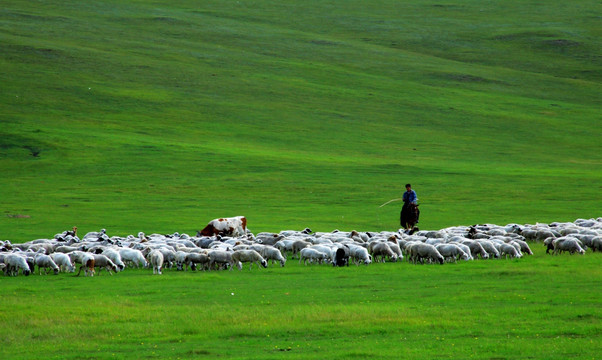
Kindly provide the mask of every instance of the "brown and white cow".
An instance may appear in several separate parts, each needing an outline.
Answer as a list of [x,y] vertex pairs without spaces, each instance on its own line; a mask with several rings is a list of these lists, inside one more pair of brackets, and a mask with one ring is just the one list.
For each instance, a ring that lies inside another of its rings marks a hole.
[[244,216],[236,216],[238,217],[222,218],[215,219],[210,221],[206,227],[199,232],[203,236],[212,236],[216,235],[229,236],[242,236],[246,234],[246,227],[247,221]]

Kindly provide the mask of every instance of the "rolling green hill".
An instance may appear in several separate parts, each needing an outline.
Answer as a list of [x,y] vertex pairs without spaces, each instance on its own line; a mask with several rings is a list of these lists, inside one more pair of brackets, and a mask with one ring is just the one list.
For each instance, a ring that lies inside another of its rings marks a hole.
[[598,1],[578,0],[570,2],[502,1],[255,1],[8,1],[0,10],[0,238],[21,241],[48,236],[76,225],[84,232],[106,228],[110,235],[144,232],[194,232],[214,217],[246,215],[252,232],[310,227],[316,231],[397,229],[399,202],[379,208],[384,202],[401,196],[404,184],[411,181],[421,201],[423,229],[475,223],[524,223],[562,221],[601,216],[602,148],[600,141],[601,45],[600,6]]

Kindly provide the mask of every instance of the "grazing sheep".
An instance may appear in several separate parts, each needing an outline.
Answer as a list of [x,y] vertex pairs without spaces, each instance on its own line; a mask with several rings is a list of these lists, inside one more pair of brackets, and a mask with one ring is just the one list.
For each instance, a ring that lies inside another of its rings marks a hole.
[[246,262],[250,263],[250,270],[254,262],[259,267],[267,268],[267,262],[257,251],[253,250],[240,250],[232,252],[232,259],[234,263],[238,266],[239,270],[242,270],[242,263]]
[[319,264],[320,264],[325,260],[329,258],[329,255],[317,249],[310,247],[302,249],[299,253],[300,255],[299,259],[299,263],[303,262],[304,265],[307,265],[307,260],[309,260],[311,264],[315,260]]
[[433,245],[422,243],[416,243],[409,246],[410,259],[415,265],[419,260],[422,265],[425,259],[442,264],[444,263],[444,258],[437,250]]
[[482,239],[477,240],[477,241],[483,248],[486,251],[490,257],[499,258],[500,258],[500,254],[498,250],[496,248],[491,241],[486,240]]
[[75,268],[72,263],[71,260],[67,254],[61,253],[53,253],[49,255],[53,260],[59,267],[60,271],[65,272],[71,272],[71,273],[75,271]]
[[70,252],[82,250],[82,248],[81,247],[77,247],[71,246],[63,245],[55,248],[54,251],[55,253],[59,252],[60,253],[70,253]]
[[200,264],[203,270],[205,270],[209,268],[209,256],[205,253],[189,253],[186,257],[186,264],[190,264],[191,270],[196,270],[197,266],[197,264]]
[[50,256],[41,254],[40,254],[35,257],[35,263],[38,267],[41,276],[42,270],[43,267],[45,270],[45,274],[49,273],[48,272],[48,268],[53,270],[55,275],[59,275],[58,274],[60,270],[58,266],[53,260]]
[[505,256],[507,259],[509,255],[512,258],[518,258],[522,257],[522,254],[518,251],[516,247],[511,244],[507,243],[504,243],[500,244],[500,256]]
[[164,261],[164,257],[162,252],[160,250],[157,249],[153,250],[149,253],[150,263],[153,268],[153,274],[157,274],[161,275],[162,274],[161,270],[163,266]]
[[372,257],[375,262],[381,261],[379,262],[385,262],[387,258],[392,262],[396,262],[398,259],[397,255],[392,250],[387,242],[372,242],[370,247],[368,247],[372,249]]
[[112,271],[116,273],[119,271],[117,265],[110,260],[106,255],[98,254],[93,254],[95,262],[95,267],[99,267],[99,274],[103,267],[104,268],[108,271],[111,276],[112,274],[111,270]]
[[102,239],[106,236],[106,229],[101,229],[100,232],[90,232],[86,233],[82,239],[82,241],[98,241]]
[[148,263],[145,258],[142,252],[139,250],[128,248],[120,248],[119,253],[123,262],[129,265],[134,265],[138,268],[141,266],[145,268],[148,267]]
[[256,235],[256,242],[260,244],[267,245],[272,245],[272,246],[277,242],[283,239],[284,237],[285,236],[273,233],[260,233]]
[[93,276],[95,272],[95,259],[93,254],[81,251],[74,251],[68,254],[72,262],[81,264],[77,276],[81,275],[81,270],[84,269],[85,276]]
[[564,251],[568,251],[571,255],[576,252],[580,254],[584,254],[585,252],[580,243],[579,240],[573,237],[565,237],[559,238],[553,241],[554,250],[554,254],[559,254]]
[[527,242],[523,240],[516,239],[512,241],[516,242],[520,247],[520,251],[529,255],[533,255],[533,253],[529,246]]
[[107,248],[101,253],[106,256],[118,267],[118,271],[122,271],[125,269],[125,265],[123,261],[119,251],[115,250],[116,249]]
[[591,248],[593,252],[600,251],[602,251],[602,236],[597,236],[592,239],[592,241]]
[[232,252],[223,250],[213,250],[208,253],[209,261],[209,269],[214,269],[216,265],[219,266],[223,266],[232,270],[234,263],[232,257]]
[[263,258],[267,261],[272,260],[272,264],[275,261],[279,261],[282,268],[283,267],[285,266],[286,260],[283,256],[281,252],[277,248],[270,246],[263,246],[260,252]]
[[435,246],[435,247],[444,258],[446,260],[456,262],[458,258],[468,261],[472,258],[462,250],[458,245],[449,243],[447,244],[439,244]]
[[354,247],[350,247],[350,255],[353,259],[354,263],[359,266],[360,261],[361,262],[366,265],[372,263],[372,256],[369,254],[367,249],[363,247],[359,246],[352,246]]
[[176,268],[179,272],[184,270],[184,266],[186,266],[186,270],[188,266],[186,262],[187,253],[183,251],[177,251],[175,254],[175,258]]
[[453,244],[459,247],[464,253],[468,255],[469,259],[470,260],[474,260],[473,256],[472,256],[470,247],[462,243],[456,242],[453,243]]
[[547,237],[543,242],[543,243],[546,248],[546,254],[547,254],[551,253],[549,252],[554,250],[554,246],[553,243],[556,238],[554,237]]
[[9,254],[5,256],[4,262],[6,266],[6,270],[9,276],[17,276],[20,269],[23,275],[29,276],[31,272],[30,267],[25,259],[26,258],[16,254]]
[[304,248],[308,247],[312,244],[311,243],[303,240],[296,240],[292,245],[292,251],[291,258],[294,258],[299,252],[301,250]]

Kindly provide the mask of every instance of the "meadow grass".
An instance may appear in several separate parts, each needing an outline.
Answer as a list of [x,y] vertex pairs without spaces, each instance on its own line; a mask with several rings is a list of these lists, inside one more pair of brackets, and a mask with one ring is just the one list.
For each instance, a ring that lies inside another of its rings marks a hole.
[[0,12],[0,70],[2,74],[0,124],[1,201],[0,236],[21,242],[50,235],[76,225],[84,232],[106,228],[112,233],[193,232],[215,217],[247,215],[252,231],[277,231],[287,228],[382,230],[397,228],[398,206],[378,206],[400,195],[406,182],[413,183],[422,204],[423,227],[438,228],[457,224],[568,221],[600,215],[601,148],[600,143],[600,34],[595,1],[581,0],[567,4],[526,1],[485,3],[473,0],[426,2],[372,1],[287,1],[283,2],[155,1],[36,2],[9,0]]
[[563,359],[596,359],[601,349],[602,315],[599,305],[602,281],[599,252],[582,256],[546,256],[542,244],[532,244],[535,255],[516,260],[492,260],[440,265],[413,265],[406,262],[335,268],[328,265],[303,266],[290,259],[284,268],[277,265],[262,269],[244,267],[243,271],[199,272],[166,270],[162,276],[153,276],[148,269],[130,269],[112,276],[103,273],[92,278],[76,277],[72,274],[2,278],[2,288],[0,324],[5,329],[0,348],[2,358],[23,359],[42,354],[47,358],[75,359],[148,358],[314,359],[385,358],[430,359],[434,358]]

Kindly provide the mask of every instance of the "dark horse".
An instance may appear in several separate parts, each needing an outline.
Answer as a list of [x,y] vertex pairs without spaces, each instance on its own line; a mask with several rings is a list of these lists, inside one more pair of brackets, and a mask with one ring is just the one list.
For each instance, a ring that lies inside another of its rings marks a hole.
[[418,219],[420,212],[417,205],[409,203],[405,203],[401,211],[400,216],[400,225],[410,234],[412,234],[420,229],[415,226],[418,221]]

